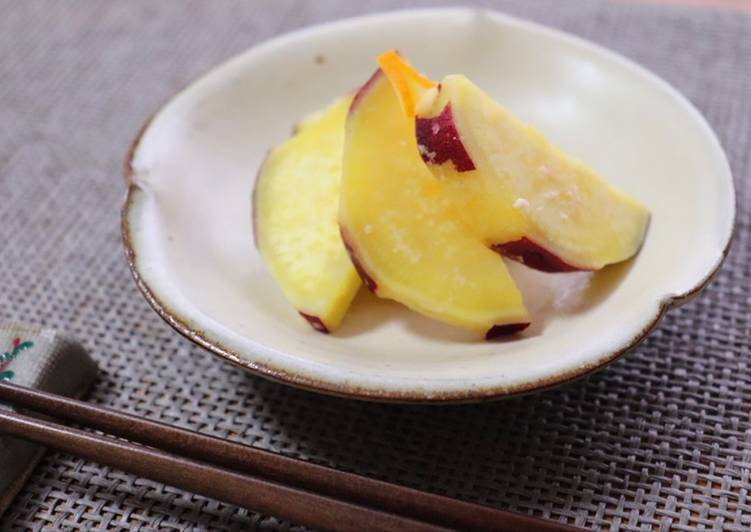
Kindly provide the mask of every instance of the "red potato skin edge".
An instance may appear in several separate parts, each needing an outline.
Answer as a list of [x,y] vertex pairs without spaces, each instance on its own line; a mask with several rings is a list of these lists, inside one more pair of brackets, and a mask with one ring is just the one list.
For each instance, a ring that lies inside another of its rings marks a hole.
[[373,293],[377,293],[378,286],[375,280],[368,273],[362,265],[357,255],[356,251],[348,237],[345,230],[340,226],[340,234],[345,248],[358,274],[366,287]]
[[[345,230],[340,223],[340,234],[345,248],[356,270],[367,289],[374,293],[377,292],[378,286],[375,280],[368,273],[363,266],[352,243]],[[348,114],[352,114],[360,103],[363,97],[384,74],[379,67],[371,76],[357,91],[354,96],[349,109]]]
[[351,114],[357,107],[360,103],[363,97],[378,80],[384,75],[382,70],[380,68],[375,71],[367,81],[358,89],[353,98],[349,108],[348,113]]
[[572,265],[566,262],[559,257],[525,236],[520,239],[502,244],[494,244],[490,246],[492,250],[512,260],[520,262],[529,267],[543,272],[554,273],[582,271],[593,271],[590,269]]
[[450,101],[437,116],[429,118],[415,117],[415,134],[421,157],[426,164],[442,164],[450,160],[458,173],[477,169],[462,141],[454,120]]
[[485,336],[485,340],[491,340],[500,337],[508,336],[525,330],[531,324],[528,322],[499,325],[495,325],[488,330]]
[[301,311],[297,312],[317,331],[326,334],[330,332],[323,322],[318,317],[307,314]]

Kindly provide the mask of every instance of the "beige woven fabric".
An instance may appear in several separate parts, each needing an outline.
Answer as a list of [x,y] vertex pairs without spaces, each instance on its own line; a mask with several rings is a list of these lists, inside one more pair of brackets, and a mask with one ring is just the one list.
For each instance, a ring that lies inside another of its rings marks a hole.
[[[495,404],[448,407],[382,406],[320,396],[254,378],[216,359],[175,334],[148,307],[132,283],[120,246],[119,210],[124,191],[121,166],[128,143],[146,117],[181,86],[216,63],[282,31],[344,16],[399,7],[396,1],[199,1],[60,2],[0,0],[0,318],[36,322],[65,331],[83,341],[103,371],[91,397],[92,401],[309,460],[474,501],[597,529],[751,529],[751,377],[749,197],[751,182],[751,17],[745,14],[582,0],[509,0],[484,4],[570,31],[623,53],[671,81],[705,113],[727,149],[737,182],[740,212],[735,244],[721,275],[700,298],[669,315],[644,344],[609,369],[560,389]],[[76,529],[207,530],[286,529],[289,525],[66,455],[49,452],[0,524],[0,529]]]

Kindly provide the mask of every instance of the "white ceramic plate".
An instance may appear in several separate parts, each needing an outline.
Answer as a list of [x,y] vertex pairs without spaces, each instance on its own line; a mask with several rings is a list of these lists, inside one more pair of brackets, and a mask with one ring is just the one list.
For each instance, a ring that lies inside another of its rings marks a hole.
[[[700,291],[720,266],[728,247],[734,223],[734,191],[730,170],[717,138],[693,106],[665,82],[624,58],[573,36],[492,12],[466,9],[400,11],[348,20],[295,32],[262,44],[225,63],[183,90],[158,112],[134,142],[126,166],[129,188],[123,212],[123,232],[128,258],[138,286],[160,316],[181,333],[225,359],[262,376],[321,392],[384,401],[472,401],[531,391],[570,380],[609,363],[646,336],[666,310]],[[540,274],[514,265],[535,324],[518,339],[490,343],[364,293],[359,296],[340,331],[328,336],[313,331],[284,299],[251,243],[250,197],[257,169],[267,149],[285,139],[297,119],[326,105],[336,96],[356,88],[374,71],[377,54],[396,47],[435,80],[454,72],[464,73],[524,120],[543,131],[553,142],[596,168],[612,182],[645,202],[654,215],[645,243],[636,259],[595,274]]]

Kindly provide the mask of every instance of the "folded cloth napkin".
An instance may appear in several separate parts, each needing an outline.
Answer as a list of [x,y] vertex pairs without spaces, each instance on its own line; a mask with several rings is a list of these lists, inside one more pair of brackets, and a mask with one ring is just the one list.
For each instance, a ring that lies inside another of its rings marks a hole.
[[[0,327],[0,380],[71,397],[79,397],[87,391],[96,379],[98,367],[79,343],[53,330],[19,323],[2,323]],[[44,453],[43,447],[10,436],[0,435],[0,515],[4,512],[23,485]]]

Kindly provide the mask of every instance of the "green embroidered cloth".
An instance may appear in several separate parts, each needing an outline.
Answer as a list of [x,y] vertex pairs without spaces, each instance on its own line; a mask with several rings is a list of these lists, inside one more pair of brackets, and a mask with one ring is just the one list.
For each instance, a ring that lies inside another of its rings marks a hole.
[[[87,391],[97,377],[97,366],[79,343],[53,330],[35,326],[11,323],[0,325],[0,381],[5,381],[62,395],[78,397]],[[4,512],[43,454],[44,448],[13,437],[0,435],[0,513]]]

